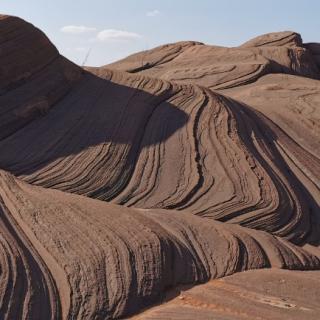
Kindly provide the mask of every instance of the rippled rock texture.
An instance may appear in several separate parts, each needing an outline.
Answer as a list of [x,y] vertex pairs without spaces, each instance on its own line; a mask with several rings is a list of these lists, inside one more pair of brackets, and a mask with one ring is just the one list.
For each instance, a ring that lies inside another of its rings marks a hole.
[[[299,290],[291,284],[297,280],[308,289],[319,282],[318,271],[320,267],[319,235],[320,141],[320,90],[317,43],[304,45],[299,34],[291,32],[274,33],[258,37],[236,48],[210,46],[197,42],[183,42],[167,45],[134,55],[108,66],[82,69],[61,56],[43,33],[27,22],[15,17],[0,16],[0,112],[0,319],[108,319],[125,318],[161,301],[171,290],[229,276],[226,286],[222,280],[214,280],[205,287],[191,289],[186,303],[169,302],[162,307],[141,313],[138,319],[242,319],[246,316],[256,319],[277,319],[289,315],[279,312],[280,297],[257,291],[257,285],[265,283],[266,279],[282,279],[283,272],[288,282],[288,295]],[[312,319],[317,311],[316,300],[303,300],[298,291],[296,301],[301,301],[301,309],[289,308],[297,318]],[[239,294],[236,306],[221,301],[221,295]],[[193,297],[203,289],[209,301],[193,302]],[[250,310],[250,301],[258,300],[268,306]],[[269,268],[268,272],[263,271],[243,272],[247,270]],[[222,292],[212,295],[211,286]],[[282,271],[278,269],[304,271]]]

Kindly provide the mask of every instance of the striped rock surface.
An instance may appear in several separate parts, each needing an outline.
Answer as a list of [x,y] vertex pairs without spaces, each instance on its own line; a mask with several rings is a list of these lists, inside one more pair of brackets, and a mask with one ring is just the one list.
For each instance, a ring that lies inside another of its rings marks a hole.
[[[113,319],[126,317],[160,301],[172,289],[184,285],[189,286],[238,273],[235,279],[247,270],[269,268],[273,278],[281,277],[278,268],[294,270],[320,270],[319,163],[319,75],[314,48],[303,44],[299,34],[288,32],[265,35],[252,40],[237,48],[224,48],[204,45],[198,42],[184,42],[168,45],[135,55],[106,67],[96,68],[81,68],[62,57],[44,34],[30,24],[16,17],[0,16],[0,56],[3,62],[0,71],[0,319]],[[144,312],[138,317],[182,319],[189,310],[192,319],[193,306],[169,304],[159,312]],[[230,319],[229,305],[211,316],[219,319]],[[249,272],[245,281],[253,286],[257,284],[259,277]],[[204,311],[201,319],[208,319],[206,307],[202,303],[197,307]],[[273,311],[258,319],[268,319],[278,311]],[[296,274],[286,271],[291,282]],[[215,305],[217,297],[213,296],[208,304]],[[312,282],[301,280],[309,289]]]

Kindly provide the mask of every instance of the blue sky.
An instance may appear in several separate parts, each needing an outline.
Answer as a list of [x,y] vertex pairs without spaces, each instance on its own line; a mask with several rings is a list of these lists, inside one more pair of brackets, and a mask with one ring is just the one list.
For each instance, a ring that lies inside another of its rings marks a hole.
[[158,45],[183,40],[195,40],[211,44],[227,46],[235,46],[259,34],[276,31],[291,30],[300,32],[305,42],[320,42],[320,0],[267,0],[263,1],[245,0],[194,0],[163,0],[159,1],[139,0],[0,0],[0,12],[19,16],[31,22],[45,32],[61,53],[78,64],[82,64],[89,51],[86,64],[98,66],[106,64],[138,51],[149,49]]

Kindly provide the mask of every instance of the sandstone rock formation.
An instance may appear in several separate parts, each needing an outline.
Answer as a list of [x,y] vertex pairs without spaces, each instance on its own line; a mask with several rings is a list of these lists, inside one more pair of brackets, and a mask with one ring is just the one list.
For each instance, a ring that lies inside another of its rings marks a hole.
[[251,40],[236,48],[210,46],[195,42],[171,44],[135,54],[105,67],[133,73],[137,73],[181,83],[195,83],[211,89],[225,89],[253,82],[262,76],[269,73],[277,73],[294,74],[319,79],[318,60],[313,57],[317,55],[318,50],[315,44],[303,45],[300,35],[293,32],[281,32],[264,35]]
[[[291,32],[274,33],[256,38],[236,48],[225,48],[194,42],[180,42],[133,55],[121,61],[99,68],[81,68],[61,56],[43,33],[27,22],[15,17],[0,16],[0,56],[3,62],[0,68],[0,251],[0,318],[7,319],[107,319],[125,318],[161,300],[171,289],[202,283],[246,270],[266,268],[271,270],[240,273],[224,280],[215,280],[202,287],[208,294],[194,305],[192,301],[202,289],[192,288],[185,303],[172,302],[138,315],[139,319],[176,319],[206,319],[242,319],[246,317],[272,319],[282,316],[272,304],[281,304],[280,297],[262,292],[254,287],[259,280],[284,278],[289,281],[288,292],[299,289],[290,283],[296,280],[310,288],[313,280],[319,282],[318,271],[279,271],[279,269],[302,270],[320,270],[320,211],[320,164],[319,115],[320,87],[316,44],[303,44],[299,34]],[[316,300],[305,300],[301,297],[301,308],[294,315],[314,320],[317,311]],[[234,308],[211,294],[211,285],[223,294],[238,294]],[[269,307],[246,312],[243,304],[258,300]],[[226,289],[223,281],[232,283]]]

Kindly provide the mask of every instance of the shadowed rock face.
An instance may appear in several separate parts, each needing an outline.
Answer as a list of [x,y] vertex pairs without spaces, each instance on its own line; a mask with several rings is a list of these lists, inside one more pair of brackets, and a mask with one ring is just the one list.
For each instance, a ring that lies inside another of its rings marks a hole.
[[0,110],[1,114],[0,123],[0,139],[7,137],[20,129],[38,116],[46,114],[53,105],[68,93],[73,83],[77,81],[81,72],[79,68],[59,55],[57,50],[43,33],[32,25],[16,17],[4,16],[0,16],[0,57],[1,61],[0,72]]
[[[27,22],[15,17],[0,16],[0,56],[4,62],[0,68],[0,271],[0,319],[113,319],[127,316],[161,300],[169,289],[205,282],[251,269],[270,268],[270,273],[241,273],[234,276],[238,288],[219,286],[222,282],[210,282],[223,293],[228,292],[242,296],[233,309],[226,302],[222,307],[216,295],[209,295],[211,284],[207,284],[208,298],[198,297],[197,288],[190,290],[186,304],[172,302],[158,309],[140,314],[138,319],[156,319],[165,318],[180,319],[195,318],[194,308],[200,308],[199,319],[206,319],[214,306],[219,306],[214,315],[219,319],[238,319],[259,315],[261,319],[274,319],[283,315],[271,308],[281,299],[253,289],[259,280],[283,277],[276,269],[315,270],[320,269],[319,234],[319,199],[320,159],[318,111],[319,89],[316,44],[303,45],[300,35],[291,32],[273,33],[256,38],[237,48],[214,47],[195,42],[183,42],[167,45],[134,55],[106,67],[82,69],[61,56],[43,33]],[[258,299],[268,302],[268,307],[247,312],[241,304],[248,306]],[[300,309],[297,315],[314,320],[315,308],[310,301],[310,312]],[[297,275],[311,273],[287,271],[284,275],[292,282]],[[310,288],[312,282],[307,279],[300,282]],[[242,290],[242,282],[252,287]],[[289,284],[288,291],[297,289]],[[193,294],[199,299],[194,305]]]
[[59,53],[43,33],[32,25],[15,17],[5,16],[1,16],[0,20],[1,36],[0,40],[1,46],[1,92],[2,94],[15,88],[28,81],[28,79],[38,72],[47,65],[59,57]]

